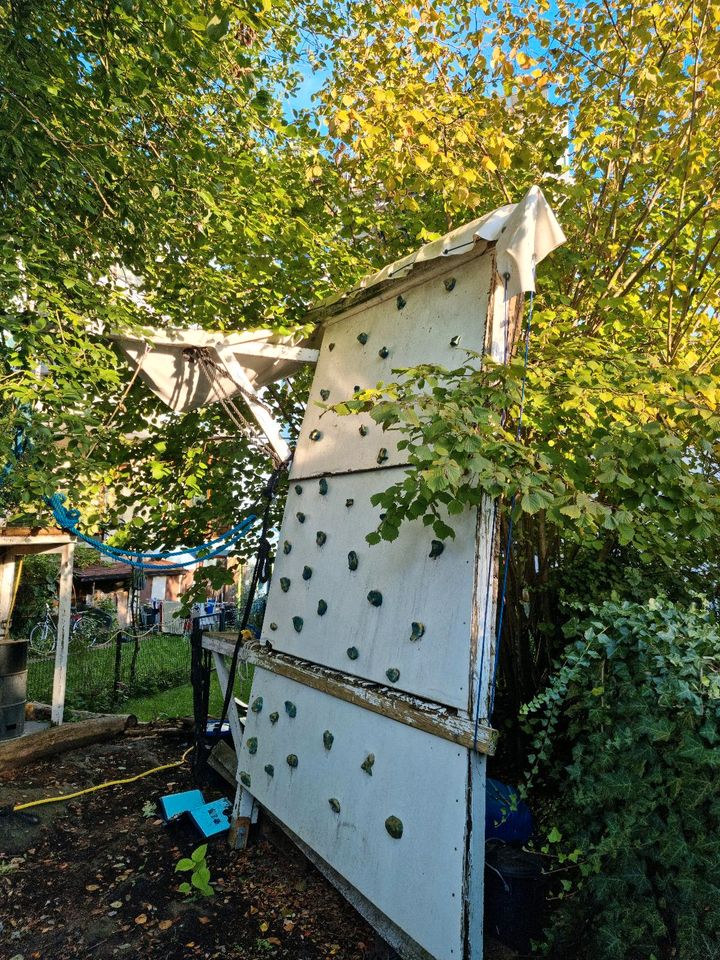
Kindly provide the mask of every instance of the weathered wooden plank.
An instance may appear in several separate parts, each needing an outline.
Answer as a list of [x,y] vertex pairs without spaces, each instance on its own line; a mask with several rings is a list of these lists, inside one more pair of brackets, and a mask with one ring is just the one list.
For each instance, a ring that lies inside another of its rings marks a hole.
[[[306,661],[254,648],[242,648],[241,655],[245,661],[391,719],[439,737],[480,753],[493,755],[498,733],[486,725],[478,728],[477,744],[474,740],[474,725],[470,716],[453,713],[442,707],[383,688],[359,683],[356,679],[314,666]],[[234,648],[233,634],[205,633],[203,637],[203,647],[226,656],[231,656]]]
[[137,719],[132,715],[114,715],[68,724],[4,742],[0,744],[0,775],[4,775],[29,763],[73,749],[78,749],[100,741],[113,738],[122,734],[127,727],[137,723]]

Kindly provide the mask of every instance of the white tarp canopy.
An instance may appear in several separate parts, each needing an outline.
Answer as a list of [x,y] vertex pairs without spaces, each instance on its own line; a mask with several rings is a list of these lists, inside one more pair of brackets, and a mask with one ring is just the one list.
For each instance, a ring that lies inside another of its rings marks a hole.
[[238,333],[210,332],[196,329],[146,328],[137,332],[117,334],[113,337],[134,367],[139,367],[139,375],[165,404],[176,412],[183,412],[233,397],[246,391],[255,391],[271,383],[292,375],[304,364],[317,360],[317,350],[311,348],[309,341],[275,335],[266,329]]

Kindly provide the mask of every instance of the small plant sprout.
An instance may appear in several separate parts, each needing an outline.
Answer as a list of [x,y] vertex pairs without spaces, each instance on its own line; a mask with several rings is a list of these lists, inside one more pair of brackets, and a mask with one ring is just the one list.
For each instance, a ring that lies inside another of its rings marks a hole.
[[196,892],[204,896],[214,896],[214,889],[210,881],[210,871],[206,863],[207,844],[203,844],[195,849],[188,858],[183,858],[176,863],[175,872],[190,872],[190,882],[185,881],[179,885],[178,890],[185,895],[189,896]]

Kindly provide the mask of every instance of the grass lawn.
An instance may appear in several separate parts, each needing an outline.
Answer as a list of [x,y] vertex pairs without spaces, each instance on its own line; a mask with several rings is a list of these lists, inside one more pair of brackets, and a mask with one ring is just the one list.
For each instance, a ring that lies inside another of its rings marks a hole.
[[[175,717],[193,715],[193,696],[191,684],[188,683],[153,694],[124,701],[119,708],[123,713],[133,713],[142,722]],[[211,676],[209,708],[209,716],[219,716],[222,710],[223,700],[215,671]],[[246,681],[239,677],[236,683],[236,695],[246,702],[250,693],[251,675]]]

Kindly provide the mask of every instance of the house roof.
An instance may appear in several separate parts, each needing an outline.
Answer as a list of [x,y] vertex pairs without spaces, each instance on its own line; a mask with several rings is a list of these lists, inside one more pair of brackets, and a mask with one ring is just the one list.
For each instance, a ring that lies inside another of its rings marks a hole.
[[[74,571],[73,577],[82,582],[91,581],[108,580],[112,581],[130,579],[133,569],[130,565],[122,563],[112,564],[94,564]],[[184,572],[184,568],[175,566],[169,561],[158,560],[154,562],[154,566],[162,569],[146,569],[145,574],[150,577],[160,575],[165,576]]]

